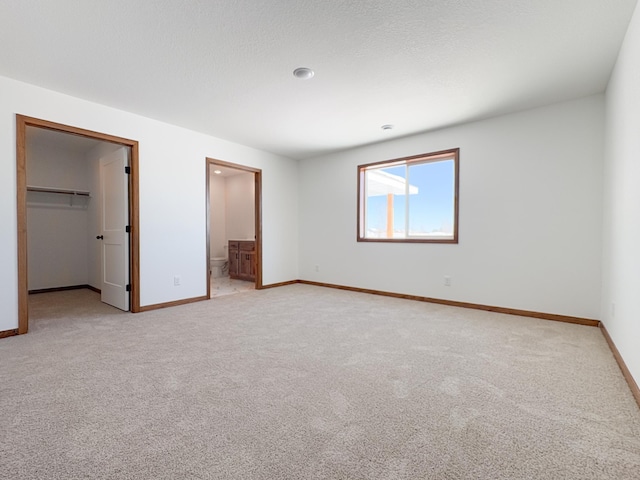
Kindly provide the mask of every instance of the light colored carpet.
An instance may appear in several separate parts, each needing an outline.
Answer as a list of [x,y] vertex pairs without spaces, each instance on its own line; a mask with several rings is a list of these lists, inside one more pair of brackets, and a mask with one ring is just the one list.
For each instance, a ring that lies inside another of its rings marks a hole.
[[599,329],[302,285],[247,292],[189,305],[134,315],[120,312],[98,302],[98,296],[88,290],[35,295],[31,299],[31,333],[0,340],[0,478],[7,479],[609,479],[640,479],[640,413]]

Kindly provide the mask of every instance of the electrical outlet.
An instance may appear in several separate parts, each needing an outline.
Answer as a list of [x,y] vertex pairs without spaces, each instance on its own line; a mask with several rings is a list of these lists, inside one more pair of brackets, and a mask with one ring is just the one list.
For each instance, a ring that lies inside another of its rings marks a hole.
[[315,265],[315,272],[319,272],[319,265]]
[[179,276],[174,276],[174,286],[180,286],[181,284],[181,277]]
[[451,286],[451,277],[449,276],[444,276],[444,285],[447,286]]

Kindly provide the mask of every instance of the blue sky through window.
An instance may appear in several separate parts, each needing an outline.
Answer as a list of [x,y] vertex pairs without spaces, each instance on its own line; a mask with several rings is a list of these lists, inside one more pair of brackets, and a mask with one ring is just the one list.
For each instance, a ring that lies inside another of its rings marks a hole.
[[[453,234],[454,212],[454,186],[455,167],[453,159],[430,162],[409,164],[409,184],[418,188],[418,194],[409,195],[409,235],[432,235]],[[373,236],[385,236],[387,217],[387,195],[378,195],[367,197],[367,229]],[[407,206],[405,200],[407,196],[395,194],[393,198],[394,202],[394,237],[406,237],[405,225]],[[379,170],[407,179],[407,165],[392,166]],[[384,234],[378,235],[377,231]]]

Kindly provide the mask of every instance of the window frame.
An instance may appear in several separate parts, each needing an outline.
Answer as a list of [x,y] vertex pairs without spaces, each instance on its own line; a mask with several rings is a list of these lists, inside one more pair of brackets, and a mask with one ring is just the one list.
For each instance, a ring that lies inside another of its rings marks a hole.
[[[398,243],[424,243],[459,244],[459,158],[460,148],[454,148],[434,152],[358,165],[357,170],[357,242]],[[365,238],[365,204],[365,186],[364,177],[367,170],[389,167],[437,162],[444,160],[454,160],[453,231],[453,238],[421,238],[417,237],[401,238]]]

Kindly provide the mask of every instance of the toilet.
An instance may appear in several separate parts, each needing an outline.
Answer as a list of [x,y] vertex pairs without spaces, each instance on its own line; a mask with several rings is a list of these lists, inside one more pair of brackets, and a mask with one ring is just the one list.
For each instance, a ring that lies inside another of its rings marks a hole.
[[220,278],[224,276],[228,267],[228,260],[224,257],[213,257],[210,261],[210,265],[213,278]]

